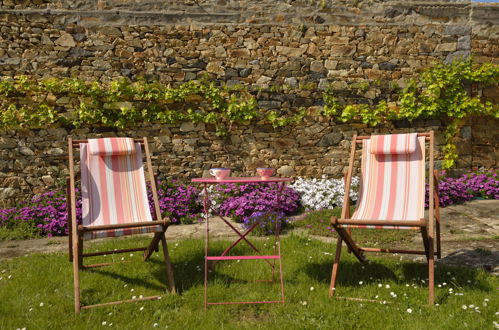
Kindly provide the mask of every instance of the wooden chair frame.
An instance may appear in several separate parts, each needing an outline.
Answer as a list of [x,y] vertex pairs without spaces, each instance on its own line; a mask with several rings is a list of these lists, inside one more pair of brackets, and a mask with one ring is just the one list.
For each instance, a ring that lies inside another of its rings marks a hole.
[[[418,133],[418,137],[424,136],[429,145],[429,173],[428,177],[430,194],[429,203],[428,219],[424,218],[419,221],[393,220],[366,220],[350,219],[350,199],[349,197],[357,144],[361,144],[363,140],[370,139],[370,136],[353,136],[348,170],[345,174],[345,191],[343,204],[341,218],[331,217],[331,223],[339,236],[337,241],[335,257],[332,272],[329,292],[329,296],[333,296],[336,291],[336,283],[342,245],[345,240],[349,252],[353,253],[360,262],[365,261],[364,252],[374,252],[416,254],[426,255],[428,266],[429,291],[428,302],[432,306],[435,300],[434,291],[434,284],[435,230],[436,232],[436,256],[441,259],[440,224],[440,219],[438,189],[438,172],[434,170],[434,131],[426,133]],[[391,249],[387,249],[360,247],[353,240],[351,234],[351,229],[341,227],[342,224],[371,225],[386,225],[401,226],[420,227],[425,250]],[[355,300],[364,300],[355,298],[345,298]]]
[[[92,305],[81,305],[80,296],[80,278],[79,273],[81,269],[106,266],[114,263],[106,263],[87,265],[83,266],[83,258],[88,257],[137,251],[144,251],[144,260],[149,259],[153,251],[159,251],[159,242],[161,242],[166,269],[167,283],[172,293],[176,293],[172,267],[168,251],[165,233],[171,222],[168,218],[162,219],[160,211],[155,178],[152,170],[152,166],[147,138],[133,140],[141,144],[144,148],[149,178],[154,201],[153,221],[149,221],[121,224],[101,225],[88,227],[81,225],[77,225],[76,210],[75,181],[76,181],[74,165],[74,148],[79,148],[80,143],[88,143],[88,140],[74,140],[68,137],[69,175],[67,182],[67,204],[68,216],[69,252],[69,260],[73,263],[74,281],[74,291],[75,313],[80,313],[80,309],[89,309],[95,307],[110,305],[114,305],[127,302],[135,302],[156,299],[160,299],[160,295],[146,297],[135,299],[124,300]],[[110,229],[117,229],[150,226],[155,226],[159,224],[162,228],[162,232],[155,232],[150,244],[146,247],[124,249],[108,251],[102,251],[90,253],[83,253],[83,233],[91,231],[96,231]]]

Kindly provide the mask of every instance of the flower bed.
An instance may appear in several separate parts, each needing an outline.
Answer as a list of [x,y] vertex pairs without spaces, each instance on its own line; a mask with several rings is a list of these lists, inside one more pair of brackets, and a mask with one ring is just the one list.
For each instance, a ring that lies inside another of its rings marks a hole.
[[[275,184],[228,184],[209,187],[213,208],[219,209],[220,215],[233,217],[237,221],[249,226],[257,219],[266,218],[271,219],[278,218],[283,228],[286,224],[286,216],[296,213],[301,207],[309,211],[341,207],[344,192],[343,179],[309,179],[297,178],[293,184],[285,187],[282,192],[278,211],[274,208],[276,204]],[[30,200],[22,202],[15,208],[0,209],[0,230],[19,230],[18,238],[29,238],[39,236],[56,236],[67,235],[66,197],[62,191],[52,191],[34,197]],[[475,198],[490,199],[499,199],[499,190],[498,169],[487,171],[470,172],[457,177],[448,177],[445,172],[441,172],[439,187],[440,203],[442,207],[471,200]],[[201,218],[202,206],[200,192],[195,186],[172,181],[158,182],[158,195],[160,207],[163,216],[167,216],[175,223],[191,223]],[[350,196],[353,202],[357,200],[358,178],[353,178]],[[81,200],[77,198],[77,219],[81,219]],[[271,224],[265,223],[260,231],[269,232]],[[149,191],[150,206],[153,211],[152,195]],[[277,212],[277,216],[267,216],[267,215]],[[330,233],[332,228],[326,228]]]
[[[481,170],[477,172],[469,172],[455,178],[453,177],[447,176],[445,171],[440,172],[440,179],[438,187],[439,192],[440,206],[444,207],[449,205],[462,203],[476,198],[487,199],[499,199],[499,190],[498,169],[494,169],[487,171]],[[428,186],[426,186],[426,205],[428,208]]]
[[[307,210],[312,210],[331,209],[335,207],[341,207],[344,195],[344,183],[343,179],[328,179],[324,178],[320,179],[311,179],[297,178],[290,187],[301,194],[301,205]],[[352,201],[356,201],[359,182],[360,181],[358,177],[352,177],[351,189],[349,194]]]
[[[201,219],[200,214],[202,210],[201,205],[198,200],[199,192],[197,186],[184,184],[174,181],[163,181],[157,183],[157,190],[160,209],[163,217],[169,217],[173,223],[181,223],[188,224]],[[153,197],[151,192],[149,189],[148,194],[150,204],[151,212],[154,212]]]
[[[0,227],[20,230],[19,238],[29,238],[39,236],[62,236],[68,234],[67,221],[66,196],[64,192],[60,191],[51,191],[34,197],[27,202],[20,202],[17,208],[0,209]],[[191,223],[200,218],[201,207],[198,201],[199,192],[196,187],[179,183],[175,181],[167,182],[168,181],[158,182],[158,198],[161,211],[164,217],[168,217],[175,223]],[[77,219],[80,224],[81,221],[82,210],[81,207],[81,199],[77,195],[76,210]],[[153,197],[149,189],[148,194],[151,211],[154,211]],[[76,194],[79,195],[78,189]]]

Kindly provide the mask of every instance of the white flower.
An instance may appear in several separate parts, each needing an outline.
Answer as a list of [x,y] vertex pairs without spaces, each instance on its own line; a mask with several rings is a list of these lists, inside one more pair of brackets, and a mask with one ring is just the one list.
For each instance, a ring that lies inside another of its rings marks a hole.
[[108,322],[104,321],[102,323],[103,326],[107,325],[107,323]]
[[445,286],[448,284],[445,282],[443,282],[442,285]]
[[131,255],[130,253],[130,257],[133,257],[134,256],[133,252]]
[[409,308],[405,311],[408,313],[412,313],[412,309],[410,308]]
[[133,287],[130,291],[130,292],[134,292],[134,291]]
[[132,299],[136,299],[136,296],[132,296]]
[[140,307],[139,311],[143,311],[144,309],[143,305],[142,307]]
[[389,289],[387,288],[390,288],[390,286],[391,285],[387,284],[386,283],[385,288]]
[[139,295],[139,298],[142,299],[143,297],[143,295]]
[[12,275],[10,275],[9,274],[8,279],[11,279],[12,277]]
[[[342,179],[328,179],[324,178],[320,179],[311,179],[297,178],[291,186],[295,190],[301,194],[301,204],[308,210],[318,210],[342,205],[344,194],[344,183]],[[359,177],[353,177],[350,192],[350,196],[353,201],[357,200],[357,188],[359,184]]]
[[310,291],[314,291],[316,289],[313,287],[314,286],[310,287]]
[[467,309],[467,306],[466,305],[462,305],[462,309],[465,310]]
[[378,284],[378,288],[379,286],[381,289],[382,285],[383,284]]
[[363,281],[359,281],[359,285],[362,285],[363,283]]
[[38,305],[41,307],[45,306],[44,305],[44,303],[42,302]]
[[160,325],[158,323],[154,323],[153,326],[153,327],[157,327]]

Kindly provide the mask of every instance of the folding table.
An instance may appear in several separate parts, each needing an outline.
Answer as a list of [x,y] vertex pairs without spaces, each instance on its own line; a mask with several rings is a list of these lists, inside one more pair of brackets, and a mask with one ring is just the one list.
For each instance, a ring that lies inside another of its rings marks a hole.
[[[259,223],[254,224],[243,233],[236,228],[225,218],[220,216],[221,220],[231,228],[239,237],[239,238],[223,251],[222,255],[214,256],[209,255],[209,209],[213,210],[210,204],[210,198],[208,189],[208,185],[218,184],[239,183],[247,183],[262,184],[275,183],[276,189],[275,210],[278,210],[282,195],[282,190],[286,182],[291,182],[292,178],[284,178],[272,177],[265,179],[258,177],[229,177],[224,179],[208,178],[196,178],[192,179],[192,183],[202,183],[204,186],[204,193],[203,202],[205,217],[205,226],[206,230],[205,239],[205,263],[204,296],[204,308],[206,309],[208,305],[235,304],[252,304],[275,303],[284,303],[284,291],[279,234],[280,234],[280,223],[276,220],[274,254],[270,255],[263,255],[255,245],[248,240],[247,236]],[[207,292],[207,285],[210,260],[213,264],[222,260],[262,260],[268,263],[272,270],[272,280],[274,280],[276,262],[279,262],[279,269],[281,293],[281,300],[266,301],[208,302]],[[227,256],[229,251],[242,241],[249,245],[259,255],[245,256]]]

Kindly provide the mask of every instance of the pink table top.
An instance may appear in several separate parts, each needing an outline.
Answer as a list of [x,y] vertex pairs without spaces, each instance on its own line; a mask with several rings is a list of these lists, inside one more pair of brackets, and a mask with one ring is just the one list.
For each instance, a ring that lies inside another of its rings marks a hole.
[[267,179],[263,179],[260,177],[228,177],[223,179],[219,179],[212,177],[206,178],[195,178],[191,180],[191,182],[198,183],[269,183],[286,182],[290,182],[294,180],[290,178],[271,177]]

